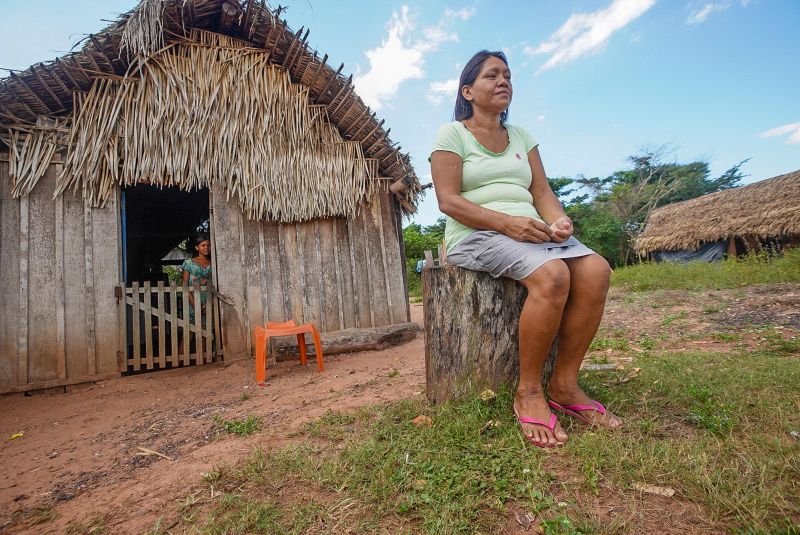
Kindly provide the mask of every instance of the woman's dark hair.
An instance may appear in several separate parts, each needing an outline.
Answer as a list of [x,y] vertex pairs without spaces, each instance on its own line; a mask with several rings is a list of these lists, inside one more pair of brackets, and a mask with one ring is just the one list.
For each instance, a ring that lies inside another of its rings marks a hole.
[[[473,114],[472,104],[463,97],[462,92],[462,88],[466,85],[472,85],[477,78],[482,68],[485,61],[490,57],[498,58],[508,66],[508,62],[505,54],[501,51],[495,51],[481,50],[472,56],[463,69],[460,78],[454,112],[454,120],[460,121],[471,118]],[[507,109],[500,115],[501,124],[505,125],[508,117],[509,110]]]
[[194,249],[200,245],[203,241],[209,241],[209,236],[205,234],[201,233],[199,233],[193,237],[191,241],[192,245],[192,252],[194,252]]

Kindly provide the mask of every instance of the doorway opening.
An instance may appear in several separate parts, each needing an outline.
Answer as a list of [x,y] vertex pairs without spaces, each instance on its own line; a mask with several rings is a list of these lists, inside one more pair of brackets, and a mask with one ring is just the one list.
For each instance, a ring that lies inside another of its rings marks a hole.
[[134,373],[211,362],[221,358],[218,340],[218,310],[211,277],[190,286],[183,282],[182,263],[197,254],[192,243],[197,235],[209,236],[209,193],[206,188],[188,192],[173,187],[159,188],[146,184],[139,184],[124,189],[122,193],[122,262],[124,283],[118,291],[121,298],[120,324],[125,326],[126,349],[121,364],[122,372]]

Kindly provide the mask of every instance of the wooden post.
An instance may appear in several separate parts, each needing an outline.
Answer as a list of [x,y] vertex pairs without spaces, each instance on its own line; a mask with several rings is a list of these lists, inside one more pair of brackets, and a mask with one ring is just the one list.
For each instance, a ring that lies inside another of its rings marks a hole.
[[727,253],[728,257],[731,258],[735,258],[737,257],[736,246],[736,239],[733,235],[729,237],[729,239]]
[[[497,389],[503,386],[514,388],[519,379],[518,334],[519,315],[527,293],[523,286],[508,278],[493,279],[489,274],[446,265],[433,267],[430,261],[422,272],[424,317],[426,348],[426,389],[428,399],[433,403],[439,403],[486,389]],[[549,379],[555,355],[555,342],[543,372],[543,385]]]

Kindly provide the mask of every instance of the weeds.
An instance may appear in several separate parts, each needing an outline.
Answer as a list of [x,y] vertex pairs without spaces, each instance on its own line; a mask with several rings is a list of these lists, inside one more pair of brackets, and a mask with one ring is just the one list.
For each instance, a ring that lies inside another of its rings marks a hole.
[[600,337],[596,337],[592,342],[590,346],[590,351],[603,350],[611,349],[621,351],[627,351],[631,348],[627,339],[619,337],[608,338]]
[[685,264],[673,263],[645,263],[616,269],[612,275],[612,285],[624,287],[628,290],[636,292],[661,289],[675,289],[694,290],[732,288],[753,284],[760,284],[790,282],[800,282],[800,249],[789,249],[780,256],[771,258],[763,254],[752,254],[735,259],[731,258],[716,263],[690,262]]
[[249,416],[245,419],[241,420],[239,419],[225,420],[215,415],[213,418],[214,423],[223,431],[227,433],[245,436],[258,432],[262,426],[262,421],[261,417],[254,415]]

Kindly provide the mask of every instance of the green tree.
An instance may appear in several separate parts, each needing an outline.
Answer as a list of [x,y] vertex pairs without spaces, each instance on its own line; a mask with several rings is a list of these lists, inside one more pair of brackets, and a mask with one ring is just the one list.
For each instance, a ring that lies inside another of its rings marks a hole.
[[[737,163],[717,178],[711,178],[708,162],[699,161],[682,164],[668,160],[669,153],[662,149],[647,150],[628,158],[632,168],[617,171],[606,177],[590,177],[562,178],[551,180],[551,186],[565,205],[568,214],[574,220],[576,237],[602,254],[615,266],[630,264],[634,260],[633,245],[651,212],[659,206],[690,199],[713,192],[737,186],[744,176],[740,168],[747,160]],[[582,195],[565,198],[577,191],[583,191]]]
[[410,294],[417,297],[421,296],[420,276],[416,271],[416,266],[418,261],[424,259],[424,251],[429,250],[433,251],[436,257],[437,246],[440,245],[443,238],[446,219],[445,217],[439,217],[433,225],[423,226],[416,223],[410,224],[403,229],[407,266],[408,281]]

